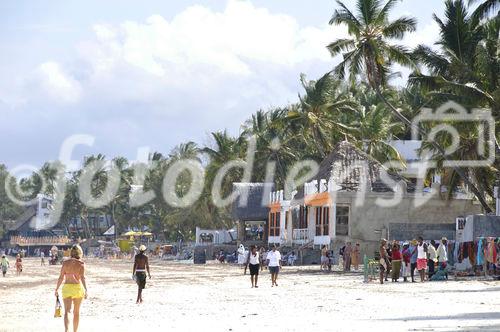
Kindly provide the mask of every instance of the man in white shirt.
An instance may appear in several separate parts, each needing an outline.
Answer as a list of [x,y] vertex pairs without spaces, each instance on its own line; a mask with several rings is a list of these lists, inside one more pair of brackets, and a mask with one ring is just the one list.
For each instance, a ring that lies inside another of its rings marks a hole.
[[278,286],[277,281],[278,274],[281,267],[281,255],[277,248],[275,244],[272,248],[272,250],[268,253],[266,258],[268,263],[268,267],[271,274],[272,287],[273,286]]
[[447,265],[447,238],[443,237],[441,241],[437,250],[437,256],[439,264],[439,268],[445,271],[445,275],[446,279],[448,279],[448,275],[446,271]]

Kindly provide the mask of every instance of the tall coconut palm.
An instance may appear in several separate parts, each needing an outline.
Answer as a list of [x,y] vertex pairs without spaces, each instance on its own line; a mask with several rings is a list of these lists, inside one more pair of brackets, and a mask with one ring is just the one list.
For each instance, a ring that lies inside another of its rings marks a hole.
[[[408,33],[416,30],[416,20],[411,17],[401,17],[393,21],[389,21],[389,14],[398,0],[388,0],[385,4],[378,0],[356,0],[357,13],[355,14],[343,3],[337,0],[339,7],[334,13],[329,24],[348,26],[348,32],[352,38],[337,40],[327,46],[332,56],[343,55],[343,60],[335,67],[334,72],[342,78],[346,76],[346,72],[353,79],[364,73],[369,84],[377,93],[379,97],[402,123],[412,127],[411,122],[383,96],[382,89],[387,87],[392,64],[397,64],[417,70],[416,64],[413,60],[411,52],[404,46],[392,42],[400,40]],[[486,212],[492,212],[483,195],[469,180],[463,171],[455,166],[456,171],[481,203]],[[433,142],[433,146],[441,155],[445,155],[445,149]],[[426,134],[421,127],[417,128],[422,135]]]
[[498,88],[499,57],[498,52],[499,46],[498,42],[499,22],[498,18],[484,24],[477,21],[469,14],[463,0],[446,0],[445,21],[434,14],[434,19],[440,28],[440,38],[436,43],[441,50],[435,50],[425,45],[419,45],[414,52],[417,60],[429,69],[429,76],[417,72],[409,77],[409,84],[417,84],[421,87],[430,91],[433,97],[441,97],[445,100],[452,98],[466,105],[477,107],[482,106],[489,106],[494,113],[500,111],[500,100],[494,97]]
[[[500,14],[497,10],[500,9],[500,0],[482,0],[473,13],[472,17],[473,15],[474,20],[480,20],[490,16],[492,14]],[[480,1],[476,0],[469,0],[469,5],[472,5]]]
[[[352,117],[350,124],[354,129],[353,134],[355,138],[355,142],[364,151],[382,163],[391,160],[398,161],[404,163],[401,155],[389,142],[403,132],[404,126],[402,123],[393,121],[389,109],[380,101],[372,90],[362,84],[361,86],[353,88],[354,96],[359,100],[360,106]],[[398,94],[393,91],[386,91],[386,98],[392,100],[396,101]]]
[[299,122],[304,131],[305,138],[314,141],[322,159],[331,152],[332,144],[332,137],[343,138],[348,132],[348,128],[339,120],[344,113],[355,112],[358,105],[348,92],[342,85],[342,81],[335,78],[331,73],[327,73],[316,81],[307,81],[305,75],[301,75],[301,83],[306,92],[304,96],[299,96],[300,102],[296,111],[290,111],[287,117],[291,121]]
[[[409,83],[426,91],[434,103],[440,103],[444,100],[452,99],[470,108],[488,107],[492,111],[492,115],[496,117],[500,114],[500,93],[498,73],[500,72],[499,39],[500,20],[498,17],[484,22],[477,20],[474,15],[469,13],[463,0],[447,0],[444,20],[434,14],[434,19],[440,27],[440,38],[436,43],[440,50],[436,50],[424,45],[419,45],[415,51],[416,58],[429,69],[429,75],[415,74],[410,76]],[[461,144],[456,154],[461,159],[471,160],[476,157],[472,147],[477,144],[477,137],[473,134],[478,130],[469,124],[469,130],[460,130],[461,136]],[[465,169],[482,190],[492,195],[492,189],[488,182],[491,177],[485,173],[496,171],[490,168],[487,169]],[[449,179],[455,179],[454,173],[450,173]],[[497,142],[496,146],[497,156],[500,150]],[[441,141],[446,141],[446,137],[441,137]],[[494,136],[490,139],[496,140]],[[496,165],[498,170],[498,159]]]
[[261,110],[252,115],[245,125],[244,135],[255,137],[256,143],[255,165],[253,174],[254,180],[258,182],[264,180],[266,175],[266,168],[269,162],[275,162],[277,174],[276,183],[280,184],[284,183],[289,165],[298,159],[297,151],[293,149],[297,134],[289,132],[287,124],[286,117],[289,110],[286,108],[278,108],[265,112]]

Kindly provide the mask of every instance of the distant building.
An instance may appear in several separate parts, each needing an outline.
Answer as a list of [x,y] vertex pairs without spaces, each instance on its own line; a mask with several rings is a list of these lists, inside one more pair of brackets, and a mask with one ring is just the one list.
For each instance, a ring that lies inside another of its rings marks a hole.
[[[63,245],[68,243],[73,239],[84,235],[84,226],[80,217],[76,217],[69,221],[67,225],[54,221],[52,217],[53,205],[53,198],[39,193],[31,205],[25,207],[24,211],[21,215],[15,222],[7,224],[4,236],[8,243],[12,246],[38,246]],[[114,224],[112,220],[111,216],[90,214],[88,217],[88,227],[95,231],[97,236],[103,235]]]
[[[427,228],[432,229],[433,234],[449,234],[458,216],[481,213],[482,207],[474,201],[470,194],[453,196],[449,199],[443,198],[441,194],[441,183],[433,182],[429,187],[418,189],[413,182],[397,174],[388,172],[380,163],[348,142],[341,142],[334,148],[332,153],[321,163],[319,171],[315,179],[307,183],[291,197],[285,197],[283,190],[270,193],[269,213],[268,242],[289,246],[303,246],[307,244],[314,246],[328,245],[330,248],[344,245],[346,241],[359,242],[364,250],[370,254],[375,250],[381,238],[391,238],[391,228],[399,229],[405,225],[412,225],[413,233],[406,233],[413,238],[423,234]],[[401,202],[395,206],[381,207],[377,201],[393,198],[395,194],[401,195]],[[383,180],[384,176],[394,184],[389,186]]]
[[273,183],[233,183],[233,190],[238,193],[238,198],[232,203],[232,215],[233,219],[237,225],[238,242],[253,243],[259,244],[267,242],[269,225],[268,215],[269,193],[271,193],[274,187]]

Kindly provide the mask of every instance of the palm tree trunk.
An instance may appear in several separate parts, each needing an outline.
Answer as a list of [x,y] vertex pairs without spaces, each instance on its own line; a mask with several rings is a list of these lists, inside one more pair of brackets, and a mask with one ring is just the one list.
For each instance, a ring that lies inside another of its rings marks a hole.
[[[484,196],[478,189],[468,178],[461,168],[454,166],[452,168],[462,179],[467,186],[472,192],[476,197],[484,209],[486,213],[491,213],[493,212],[487,203]],[[383,95],[381,91],[379,86],[375,86],[375,88],[377,95],[387,106],[394,113],[396,117],[406,125],[413,128],[415,127],[412,122],[411,122],[394,107]],[[431,142],[431,145],[446,159],[448,159],[443,148],[434,141]],[[420,134],[424,136],[427,134],[421,127],[416,127]]]
[[117,238],[118,230],[118,226],[117,221],[115,217],[115,205],[116,204],[112,203],[112,207],[111,212],[112,213],[111,217],[115,228],[114,233],[115,241]]

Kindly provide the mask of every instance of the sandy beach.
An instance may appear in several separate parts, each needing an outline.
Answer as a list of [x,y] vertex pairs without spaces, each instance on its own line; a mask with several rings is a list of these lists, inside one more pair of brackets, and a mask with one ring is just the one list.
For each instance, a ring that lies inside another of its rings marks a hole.
[[[174,329],[184,331],[362,331],[389,328],[393,331],[500,331],[500,282],[474,280],[407,284],[401,283],[380,285],[376,283],[364,284],[362,274],[322,273],[317,266],[301,267],[286,267],[280,277],[279,287],[271,288],[267,270],[261,276],[259,289],[250,289],[249,276],[242,276],[242,270],[235,266],[210,263],[204,266],[152,260],[152,275],[144,294],[145,302],[141,305],[135,305],[136,286],[131,277],[131,262],[127,260],[104,260],[88,259],[87,263],[89,296],[82,306],[80,331],[162,331]],[[39,259],[26,259],[24,274],[18,278],[12,268],[6,278],[0,278],[0,294],[1,308],[0,331],[63,331],[63,318],[53,318],[55,300],[53,293],[60,266],[39,266]]]

